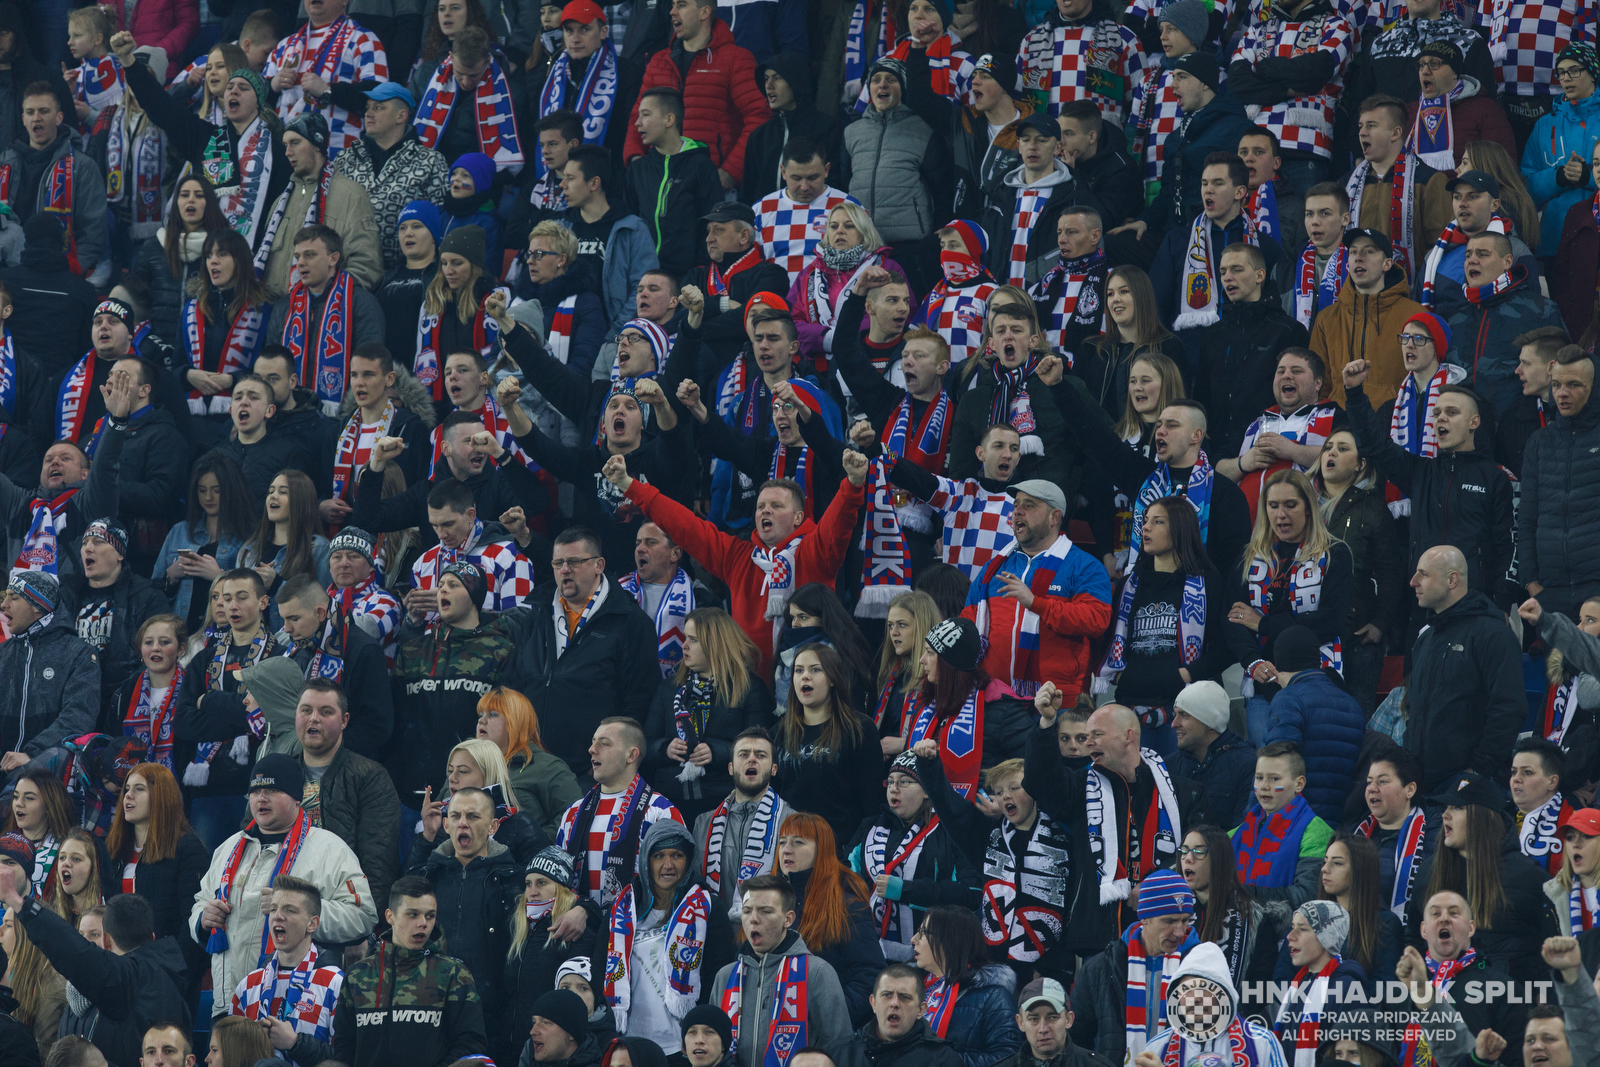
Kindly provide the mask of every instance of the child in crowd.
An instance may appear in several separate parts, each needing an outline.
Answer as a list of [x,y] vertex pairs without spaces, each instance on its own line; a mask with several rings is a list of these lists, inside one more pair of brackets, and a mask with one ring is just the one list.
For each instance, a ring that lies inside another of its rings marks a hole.
[[76,8],[68,15],[68,50],[80,65],[66,74],[75,99],[78,121],[92,124],[104,110],[121,102],[126,90],[125,76],[120,63],[110,54],[109,41],[117,28],[110,8],[98,6]]
[[1302,794],[1307,784],[1304,756],[1299,746],[1291,742],[1277,742],[1258,750],[1253,798],[1247,807],[1244,822],[1231,832],[1239,877],[1254,899],[1286,901],[1293,909],[1316,895],[1324,854],[1333,834],[1332,828],[1314,813]]

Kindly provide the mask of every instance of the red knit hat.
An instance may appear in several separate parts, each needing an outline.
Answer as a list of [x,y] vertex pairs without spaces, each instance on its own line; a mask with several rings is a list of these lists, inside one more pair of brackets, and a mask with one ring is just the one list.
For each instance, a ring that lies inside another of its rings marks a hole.
[[1412,315],[1403,325],[1415,323],[1422,325],[1430,335],[1434,344],[1436,359],[1442,361],[1451,343],[1451,332],[1448,326],[1440,316],[1428,311],[1421,311]]

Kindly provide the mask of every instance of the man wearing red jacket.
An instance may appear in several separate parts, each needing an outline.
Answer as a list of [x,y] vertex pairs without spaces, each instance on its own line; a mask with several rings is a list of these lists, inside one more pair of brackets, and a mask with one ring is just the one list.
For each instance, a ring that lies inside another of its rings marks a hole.
[[[770,677],[776,636],[783,622],[787,600],[793,591],[812,581],[833,585],[851,540],[863,498],[868,462],[862,453],[846,449],[842,458],[847,475],[819,523],[804,518],[804,491],[791,479],[773,479],[762,485],[757,499],[754,529],[747,540],[723,532],[646,483],[633,479],[627,472],[625,463],[607,461],[603,475],[679,546],[729,587],[732,613],[741,629],[755,638],[761,657],[759,676]],[[1110,622],[1108,604],[1101,630]]]
[[1106,632],[1111,622],[1111,585],[1105,566],[1091,554],[1076,547],[1062,531],[1067,507],[1063,491],[1053,482],[1034,478],[1017,484],[1012,519],[1015,542],[991,559],[972,586],[962,615],[973,620],[989,645],[982,665],[991,677],[1009,684],[1021,696],[1032,698],[1044,682],[1053,682],[1070,706],[1084,688],[1090,664],[1090,639]]
[[[755,59],[749,51],[737,45],[727,24],[715,17],[716,3],[705,0],[672,0],[670,17],[674,33],[669,47],[654,54],[646,68],[641,96],[656,87],[671,87],[682,92],[685,111],[681,134],[707,145],[725,191],[737,189],[742,177],[746,144],[751,133],[772,117],[771,109],[755,78]],[[623,158],[625,167],[646,152],[637,127],[639,100],[633,101]]]

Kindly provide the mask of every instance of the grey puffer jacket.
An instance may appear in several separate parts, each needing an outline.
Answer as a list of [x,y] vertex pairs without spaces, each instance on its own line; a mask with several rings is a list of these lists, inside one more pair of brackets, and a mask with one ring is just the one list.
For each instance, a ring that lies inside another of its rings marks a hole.
[[849,172],[848,191],[867,209],[885,242],[894,244],[927,236],[943,217],[936,218],[934,196],[924,176],[938,141],[929,125],[903,104],[885,113],[869,107],[859,120],[846,127],[843,137]]
[[449,172],[446,160],[441,154],[422,145],[412,130],[408,131],[380,168],[375,168],[372,142],[365,134],[341,152],[334,164],[335,172],[345,175],[365,188],[370,199],[385,271],[404,265],[404,258],[399,249],[397,230],[399,213],[406,203],[419,199],[441,204],[449,189]]
[[1518,584],[1537,581],[1545,586],[1564,587],[1593,580],[1600,571],[1600,532],[1595,525],[1600,509],[1600,467],[1595,461],[1600,451],[1600,402],[1589,402],[1572,417],[1562,416],[1530,435],[1523,455],[1521,503],[1517,513]]

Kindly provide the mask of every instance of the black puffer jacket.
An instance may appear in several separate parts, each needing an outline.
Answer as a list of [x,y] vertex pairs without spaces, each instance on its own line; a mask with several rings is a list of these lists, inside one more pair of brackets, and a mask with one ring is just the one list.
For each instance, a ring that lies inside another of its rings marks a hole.
[[1343,493],[1326,519],[1330,534],[1350,547],[1355,584],[1349,612],[1342,631],[1343,640],[1350,641],[1356,630],[1370,623],[1375,625],[1387,636],[1397,632],[1405,617],[1408,599],[1406,583],[1409,577],[1398,531],[1385,501],[1384,483],[1380,478],[1374,486],[1353,485]]
[[562,708],[565,713],[545,718],[541,732],[545,749],[565,760],[580,778],[590,774],[588,747],[595,728],[606,717],[627,716],[643,722],[659,682],[656,625],[629,595],[613,582],[603,603],[558,657],[553,607],[557,591],[554,582],[537,587],[526,602],[533,632],[519,643],[514,662],[524,693],[537,708]]
[[[1306,329],[1284,312],[1276,300],[1263,299],[1248,303],[1223,302],[1219,309],[1220,321],[1205,328],[1200,340],[1200,367],[1195,384],[1195,398],[1206,406],[1209,439],[1208,454],[1215,462],[1238,455],[1247,428],[1265,409],[1274,405],[1273,378],[1280,353],[1288,346],[1304,346],[1309,342]],[[1214,561],[1225,567],[1227,561]]]
[[433,849],[419,834],[414,845],[407,874],[426,876],[435,888],[438,904],[439,923],[449,952],[477,977],[478,993],[485,1006],[486,1020],[500,1009],[499,983],[511,936],[511,910],[523,888],[522,870],[506,846],[490,837],[487,853],[464,865],[457,860],[453,840],[447,839]]
[[159,1022],[177,1022],[187,1031],[193,1016],[184,996],[185,964],[175,937],[161,937],[120,956],[86,941],[71,925],[33,898],[18,909],[23,927],[32,941],[60,974],[102,1012],[91,1039],[110,1062],[121,1064],[139,1063],[142,1039],[148,1028]]
[[1512,492],[1509,480],[1490,455],[1483,452],[1443,452],[1431,459],[1413,455],[1390,441],[1387,422],[1378,419],[1363,388],[1347,389],[1347,411],[1363,454],[1370,458],[1380,473],[1411,499],[1409,573],[1425,550],[1441,544],[1457,547],[1467,559],[1469,588],[1488,593],[1498,603],[1510,605],[1502,586],[1512,558]]
[[1528,708],[1522,680],[1520,648],[1501,611],[1482,592],[1470,592],[1454,605],[1430,616],[1414,647],[1407,701],[1410,711],[1403,746],[1420,757],[1423,765],[1422,794],[1428,794],[1449,777],[1471,769],[1496,782],[1509,777],[1511,749]]
[[1600,512],[1600,420],[1600,402],[1589,402],[1571,418],[1557,414],[1553,422],[1529,436],[1523,456],[1521,500],[1518,511],[1518,584],[1540,581],[1545,586],[1565,587],[1594,580],[1600,573],[1600,536],[1593,525]]
[[[121,715],[126,705],[118,709],[107,704],[114,692],[143,668],[139,650],[134,647],[135,634],[144,621],[154,615],[171,612],[171,604],[160,588],[125,564],[117,581],[110,589],[111,628],[104,647],[99,649],[102,704],[108,715],[116,717],[103,732],[116,736],[121,734]],[[106,591],[91,589],[80,572],[69,576],[62,583],[62,598],[57,613],[75,627],[78,610],[86,604],[104,601]]]
[[657,791],[668,797],[690,825],[698,814],[714,809],[733,790],[733,780],[727,769],[733,758],[733,743],[741,731],[750,726],[768,724],[771,720],[772,696],[760,679],[753,677],[739,706],[731,706],[722,699],[715,699],[703,732],[691,734],[687,741],[691,753],[702,741],[711,748],[712,758],[701,777],[690,783],[679,782],[680,761],[667,756],[667,748],[677,736],[674,713],[674,701],[679,688],[669,677],[657,689],[644,724],[647,742],[641,771]]

